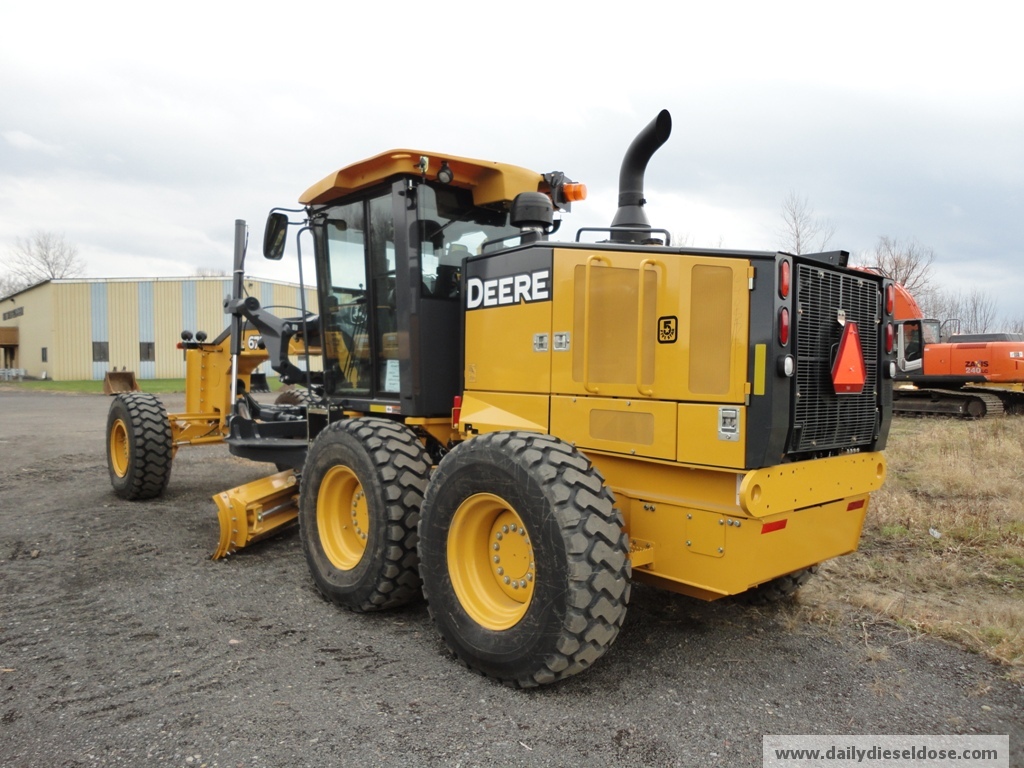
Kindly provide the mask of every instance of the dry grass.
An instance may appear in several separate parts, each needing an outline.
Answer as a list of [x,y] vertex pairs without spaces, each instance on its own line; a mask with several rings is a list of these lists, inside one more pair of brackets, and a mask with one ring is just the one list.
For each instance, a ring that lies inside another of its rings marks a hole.
[[860,551],[823,567],[824,583],[807,589],[811,605],[836,598],[921,631],[947,638],[1013,667],[1011,674],[1024,678],[1024,417],[999,417],[972,423],[941,419],[895,419],[887,450],[889,477],[883,489],[872,497]]

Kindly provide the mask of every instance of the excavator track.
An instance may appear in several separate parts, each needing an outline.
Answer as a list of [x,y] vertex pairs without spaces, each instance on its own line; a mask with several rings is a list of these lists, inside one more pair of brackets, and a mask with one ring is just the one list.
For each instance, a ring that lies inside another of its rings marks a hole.
[[942,415],[965,419],[979,419],[992,416],[1002,415],[1005,411],[1003,402],[998,396],[985,392],[972,390],[907,389],[895,389],[894,394],[893,411],[898,415]]
[[1013,384],[1013,388],[991,387],[965,387],[964,390],[972,394],[980,394],[998,397],[1002,404],[1004,412],[1009,415],[1020,415],[1024,414],[1024,391],[1021,391],[1019,384]]

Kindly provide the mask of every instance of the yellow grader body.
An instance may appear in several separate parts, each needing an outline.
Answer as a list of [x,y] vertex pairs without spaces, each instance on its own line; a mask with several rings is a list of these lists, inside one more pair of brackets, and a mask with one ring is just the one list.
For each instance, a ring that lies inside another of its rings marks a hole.
[[170,415],[175,451],[179,446],[222,442],[228,431],[228,419],[232,409],[232,380],[236,379],[242,392],[250,390],[250,377],[253,371],[268,360],[267,352],[259,348],[259,333],[251,329],[244,333],[242,352],[237,359],[237,372],[233,368],[233,361],[230,349],[230,337],[226,332],[210,343],[183,344],[186,361],[185,413]]
[[[515,429],[556,435],[582,451],[602,473],[623,515],[631,546],[633,578],[706,599],[741,593],[778,575],[790,573],[857,549],[869,493],[880,488],[886,474],[883,454],[868,452],[747,470],[748,406],[766,394],[768,344],[754,345],[754,364],[748,367],[750,282],[756,277],[749,261],[680,254],[616,253],[553,249],[550,302],[499,303],[467,313],[465,350],[466,386],[459,417],[464,431],[473,434]],[[658,318],[672,318],[672,341],[646,330],[658,327]],[[537,335],[566,340],[538,352],[533,341]],[[733,431],[723,434],[723,411]],[[481,280],[481,295],[488,290],[487,280]]]
[[[553,241],[554,214],[585,198],[585,189],[559,172],[540,174],[515,166],[410,150],[392,150],[331,173],[300,196],[302,221],[275,210],[267,220],[263,255],[281,259],[290,223],[301,224],[313,242],[319,307],[296,321],[277,319],[241,293],[246,224],[235,222],[235,295],[224,303],[233,325],[216,343],[189,349],[186,413],[169,416],[145,395],[116,397],[108,420],[110,477],[124,498],[152,498],[166,487],[171,455],[181,445],[225,440],[233,454],[278,465],[270,476],[216,495],[221,531],[215,557],[224,556],[295,521],[314,584],[329,599],[354,611],[377,611],[426,597],[432,619],[455,657],[482,674],[521,688],[550,683],[583,671],[609,650],[623,624],[632,579],[706,600],[745,593],[764,600],[790,596],[822,561],[856,550],[871,493],[883,484],[895,365],[891,280],[847,268],[845,251],[801,255],[672,247],[668,232],[651,228],[644,213],[643,174],[648,160],[668,137],[672,122],[664,111],[632,142],[620,170],[619,210],[595,242]],[[301,405],[263,406],[248,395],[250,373],[266,359],[285,381],[305,381],[309,398]],[[299,372],[286,358],[300,344],[317,355],[323,370]]]

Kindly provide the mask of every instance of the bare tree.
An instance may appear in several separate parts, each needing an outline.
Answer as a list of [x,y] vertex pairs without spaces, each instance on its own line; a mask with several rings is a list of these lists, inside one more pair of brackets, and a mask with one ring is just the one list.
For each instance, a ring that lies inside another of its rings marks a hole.
[[17,292],[26,287],[23,281],[13,275],[0,275],[0,298],[5,297]]
[[835,225],[829,220],[816,217],[806,197],[791,190],[783,201],[781,215],[783,224],[778,231],[779,245],[783,250],[797,255],[817,251],[823,251],[835,233]]
[[966,311],[964,320],[966,327],[964,332],[979,334],[993,330],[997,315],[997,307],[996,302],[991,295],[986,294],[976,288],[972,288],[965,300]]
[[227,271],[223,269],[210,267],[198,267],[193,271],[193,276],[198,277],[224,277],[228,275]]
[[1018,315],[1006,321],[1007,332],[1020,334],[1024,334],[1024,315]]
[[869,266],[877,267],[885,274],[904,286],[919,303],[927,298],[926,294],[931,290],[932,278],[932,263],[934,259],[934,250],[924,246],[915,240],[905,241],[881,235],[873,253],[868,256]]
[[67,242],[63,234],[50,231],[36,230],[29,239],[17,238],[15,249],[11,252],[10,261],[11,275],[24,286],[32,285],[46,280],[80,276],[85,272],[85,266],[79,255],[77,247]]
[[948,320],[956,321],[962,324],[964,316],[964,300],[962,292],[954,292],[937,288],[925,292],[921,297],[915,297],[925,317],[937,319],[944,322]]
[[[926,300],[919,303],[925,316],[935,318],[947,323],[944,333],[978,334],[993,331],[997,320],[997,304],[994,298],[976,287],[967,292],[961,291],[952,292],[939,289],[926,292]],[[1024,317],[1017,322],[1024,324]]]

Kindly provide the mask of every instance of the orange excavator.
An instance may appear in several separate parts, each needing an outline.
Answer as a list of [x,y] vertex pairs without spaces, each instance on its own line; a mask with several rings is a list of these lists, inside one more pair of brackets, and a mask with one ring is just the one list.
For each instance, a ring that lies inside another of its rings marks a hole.
[[894,338],[885,342],[895,348],[897,355],[896,386],[894,390],[894,412],[909,414],[941,414],[973,419],[1005,413],[1024,414],[1024,335],[1011,333],[969,334],[943,334],[944,328],[952,324],[925,318],[920,306],[904,286],[896,283],[895,319]]

